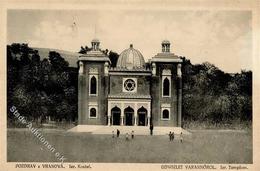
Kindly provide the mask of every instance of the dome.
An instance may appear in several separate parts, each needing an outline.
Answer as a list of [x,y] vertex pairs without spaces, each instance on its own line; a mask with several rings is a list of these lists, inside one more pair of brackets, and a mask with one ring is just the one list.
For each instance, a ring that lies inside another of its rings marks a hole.
[[135,68],[144,68],[145,66],[145,61],[142,55],[138,50],[134,49],[132,43],[129,48],[123,51],[120,55],[117,62],[117,67],[122,68],[132,69]]

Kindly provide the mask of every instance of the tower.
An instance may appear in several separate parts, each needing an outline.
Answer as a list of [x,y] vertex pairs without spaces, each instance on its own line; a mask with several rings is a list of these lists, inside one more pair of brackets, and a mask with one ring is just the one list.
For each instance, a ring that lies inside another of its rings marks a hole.
[[93,52],[94,51],[99,51],[99,49],[100,41],[97,39],[93,39],[91,42]]
[[165,53],[170,52],[170,42],[167,40],[163,40],[161,44],[162,46],[162,52]]
[[108,88],[108,68],[110,64],[110,61],[107,55],[101,52],[99,47],[100,43],[99,39],[94,39],[91,41],[92,49],[86,53],[79,56],[79,65],[78,88],[78,124],[99,125],[104,125],[106,122],[106,99]]
[[[157,54],[151,59],[152,75],[153,84],[151,86],[151,95],[153,100],[152,103],[152,109],[153,119],[154,125],[163,126],[176,126],[181,127],[181,115],[182,111],[181,110],[182,102],[181,71],[181,67],[182,59],[173,53],[171,53],[170,47],[171,43],[167,40],[163,40],[161,44],[162,52]],[[160,115],[153,115],[157,113]]]

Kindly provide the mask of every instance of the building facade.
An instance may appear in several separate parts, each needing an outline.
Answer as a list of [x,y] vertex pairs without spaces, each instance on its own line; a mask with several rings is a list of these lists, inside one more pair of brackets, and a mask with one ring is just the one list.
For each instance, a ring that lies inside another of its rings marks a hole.
[[161,44],[162,48],[162,52],[156,55],[146,63],[142,54],[137,50],[132,45],[121,53],[118,59],[116,67],[110,67],[111,63],[109,57],[100,51],[99,47],[100,43],[96,38],[91,42],[92,46],[92,50],[83,55],[79,56],[78,101],[78,125],[100,125],[143,126],[150,126],[151,123],[155,126],[181,127],[182,108],[182,82],[181,73],[182,59],[170,51],[170,41],[164,40]]

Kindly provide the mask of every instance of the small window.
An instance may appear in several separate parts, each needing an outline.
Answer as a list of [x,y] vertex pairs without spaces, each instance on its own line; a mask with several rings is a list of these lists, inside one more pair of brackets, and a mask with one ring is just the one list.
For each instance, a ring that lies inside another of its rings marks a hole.
[[170,110],[164,109],[162,114],[162,118],[165,119],[169,119],[169,111]]
[[163,96],[170,96],[170,83],[168,78],[165,78],[163,82]]
[[90,81],[90,94],[95,95],[97,94],[97,81],[95,76],[92,76],[91,80]]
[[90,111],[90,118],[96,118],[97,114],[96,116],[96,109],[95,108],[91,108]]

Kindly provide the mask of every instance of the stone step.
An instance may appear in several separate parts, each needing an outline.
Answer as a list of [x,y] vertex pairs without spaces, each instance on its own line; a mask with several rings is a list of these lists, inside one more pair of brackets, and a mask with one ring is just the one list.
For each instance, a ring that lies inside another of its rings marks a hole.
[[[70,132],[88,132],[94,134],[111,134],[112,136],[112,132],[113,130],[115,135],[116,133],[117,128],[120,132],[120,134],[124,134],[129,133],[130,135],[133,130],[134,132],[134,134],[137,135],[148,135],[150,134],[150,130],[148,126],[110,126],[92,125],[79,125],[67,131]],[[169,134],[170,131],[175,133],[176,134],[180,134],[181,132],[184,134],[190,134],[189,132],[180,127],[157,127],[155,126],[153,130],[153,135],[165,135]]]

